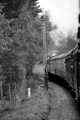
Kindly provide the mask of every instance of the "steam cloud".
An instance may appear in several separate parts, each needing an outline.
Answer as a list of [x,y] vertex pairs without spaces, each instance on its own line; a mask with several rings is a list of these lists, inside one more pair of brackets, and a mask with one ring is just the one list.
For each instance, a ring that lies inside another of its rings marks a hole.
[[[66,36],[69,31],[74,31],[72,32],[77,33],[78,23],[78,19],[79,7],[78,3],[79,5],[79,0],[39,0],[39,2],[42,8],[43,6],[44,8],[44,10],[48,10],[49,11],[50,21],[54,27],[55,23],[58,27],[57,35],[58,35],[58,32],[61,31],[62,31]],[[50,36],[51,34],[52,39],[55,41],[56,45],[60,44],[59,43],[58,40],[59,42],[60,38],[56,36],[55,37],[54,34],[55,31],[51,31]],[[56,38],[54,39],[53,39],[54,37]]]

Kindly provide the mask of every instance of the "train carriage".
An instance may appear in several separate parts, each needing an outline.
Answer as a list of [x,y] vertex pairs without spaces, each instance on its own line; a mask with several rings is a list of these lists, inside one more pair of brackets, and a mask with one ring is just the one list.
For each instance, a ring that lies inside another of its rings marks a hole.
[[[67,53],[60,55],[53,56],[48,59],[47,64],[48,67],[47,68],[48,75],[52,74],[60,77],[64,79],[66,85],[66,83],[73,89],[71,89],[75,94],[75,99],[78,100],[79,103],[80,95],[80,73],[79,75],[80,67],[80,55],[79,50],[77,45],[76,47]],[[53,80],[54,82],[54,79]]]

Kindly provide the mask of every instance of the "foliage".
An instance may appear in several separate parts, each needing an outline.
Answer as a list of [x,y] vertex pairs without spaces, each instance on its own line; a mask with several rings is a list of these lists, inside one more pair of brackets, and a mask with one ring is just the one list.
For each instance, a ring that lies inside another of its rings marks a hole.
[[[22,92],[21,96],[24,95],[25,89],[24,91],[25,85],[25,80],[30,78],[28,77],[32,75],[32,70],[35,64],[41,57],[40,58],[42,51],[42,26],[38,16],[33,19],[32,15],[31,17],[31,12],[28,12],[27,8],[26,7],[26,3],[22,5],[22,6],[19,10],[19,14],[16,15],[14,11],[14,15],[12,12],[14,5],[10,12],[10,10],[8,8],[11,3],[10,2],[12,1],[4,1],[4,8],[1,4],[0,7],[0,63],[1,69],[0,74],[0,78],[4,83],[4,92],[6,96],[8,89],[7,84],[10,84],[11,88],[12,89],[15,84],[19,84],[21,87],[20,93],[21,92]],[[8,9],[7,11],[3,11],[6,9]],[[16,3],[18,1],[15,1],[15,5]],[[36,16],[38,14],[37,12]],[[32,5],[28,6],[29,7]],[[15,19],[15,15],[16,17]],[[6,19],[7,18],[9,19]],[[14,19],[11,19],[12,18]]]
[[7,83],[11,83],[9,84],[13,83],[12,84],[19,82],[18,79],[19,81],[18,76],[18,68],[16,64],[16,57],[14,53],[13,52],[13,55],[11,51],[7,52],[4,52],[1,60],[0,61],[0,62],[2,66],[3,72],[3,76],[4,76],[6,80],[4,81]]
[[[16,85],[19,81],[18,76],[18,67],[16,63],[16,59],[17,57],[14,51],[13,50],[13,39],[10,37],[12,33],[12,30],[10,25],[11,21],[5,18],[4,15],[3,13],[2,15],[2,8],[3,8],[0,4],[0,12],[1,10],[0,15],[0,64],[1,68],[0,75],[0,79],[3,83],[3,86],[1,87],[5,88],[3,90],[3,95],[6,96],[8,92],[8,89],[10,88],[7,87],[9,83],[12,87],[15,83]],[[9,97],[8,98],[9,100]]]
[[[0,116],[0,120],[28,120],[26,119],[33,120],[44,120],[42,119],[46,120],[48,116],[49,110],[50,105],[49,100],[48,94],[42,86],[41,88],[39,88],[37,89],[35,94],[32,95],[30,99],[25,98],[23,101],[21,101],[20,107],[13,109],[13,111],[9,110],[8,112],[8,109],[5,115],[3,110],[3,114]],[[28,103],[27,101],[28,99]]]
[[[41,47],[40,44],[42,42],[41,37],[39,34],[41,32],[37,32],[41,29],[41,24],[40,24],[38,16],[34,21],[33,21],[28,13],[25,12],[26,10],[25,6],[24,6],[21,11],[21,13],[15,25],[15,29],[16,31],[13,33],[15,33],[13,38],[14,40],[14,45],[16,46],[13,46],[17,49],[15,49],[17,54],[19,55],[19,57],[24,59],[24,63],[23,60],[22,61],[23,63],[21,63],[21,60],[19,64],[24,64],[24,65],[26,68],[26,73],[27,75],[30,74],[32,69],[34,65],[38,59],[38,57],[40,53],[41,48],[39,47]],[[17,31],[16,28],[17,28],[18,28]]]
[[4,7],[3,9],[3,13],[5,13],[5,17],[9,19],[16,18],[17,18],[20,13],[21,8],[25,5],[27,10],[27,11],[31,11],[31,13],[33,16],[37,16],[39,12],[41,12],[41,10],[39,8],[39,6],[36,6],[37,2],[37,0],[1,0],[0,4],[1,2]]
[[[8,36],[10,35],[10,30],[11,30],[9,25],[9,21],[5,19],[3,14],[0,14],[0,57],[1,55],[0,60],[0,64],[2,67],[3,72],[3,76],[6,78],[8,76],[4,75],[6,74],[5,71],[6,69],[6,72],[10,72],[8,71],[9,69],[7,68],[11,67],[9,66],[11,61],[10,61],[12,55],[13,58],[13,56],[10,51],[11,51],[12,41]],[[10,56],[10,59],[9,58]]]
[[39,12],[40,13],[43,11],[39,8],[41,7],[38,5],[38,0],[30,0],[28,8],[28,10],[31,14],[33,17],[33,18],[37,16]]
[[[21,97],[25,93],[22,93],[26,91],[24,89],[25,87],[25,82],[28,81],[29,78],[29,81],[33,73],[32,72],[33,68],[37,61],[39,61],[43,59],[43,39],[42,24],[38,15],[38,14],[40,11],[39,6],[37,6],[37,0],[32,1],[32,0],[29,1],[23,0],[14,1],[10,0],[9,1],[5,0],[1,2],[4,7],[0,6],[0,28],[0,64],[2,69],[0,73],[2,74],[0,76],[3,76],[4,80],[4,87],[6,83],[7,84],[11,84],[10,85],[12,89],[13,85],[18,84],[21,86],[21,90],[19,91],[22,91]],[[46,23],[47,27],[47,31],[49,32],[52,29],[48,17],[47,15],[46,17],[48,23]],[[48,32],[48,41],[49,40],[51,39]]]
[[58,51],[58,54],[61,54],[69,51],[73,49],[77,44],[77,40],[76,35],[74,35],[70,32],[66,38],[63,39],[65,40],[59,41],[60,45],[60,46],[57,47]]

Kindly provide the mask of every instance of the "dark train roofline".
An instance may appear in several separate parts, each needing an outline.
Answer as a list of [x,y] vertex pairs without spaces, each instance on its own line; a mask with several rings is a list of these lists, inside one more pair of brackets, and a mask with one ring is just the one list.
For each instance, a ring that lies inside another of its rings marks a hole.
[[75,54],[78,50],[78,45],[76,45],[75,48],[74,48],[68,52],[66,53],[64,53],[60,55],[53,56],[49,57],[48,61],[49,60],[52,60],[50,61],[55,60],[66,58],[71,55]]

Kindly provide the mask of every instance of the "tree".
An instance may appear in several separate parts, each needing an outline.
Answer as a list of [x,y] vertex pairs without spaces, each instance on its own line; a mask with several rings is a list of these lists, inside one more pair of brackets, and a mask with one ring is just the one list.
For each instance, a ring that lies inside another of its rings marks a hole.
[[72,35],[69,33],[67,39],[67,49],[68,51],[74,48],[77,44],[77,39],[76,34]]
[[13,43],[12,48],[17,57],[15,58],[17,58],[16,63],[18,67],[18,74],[21,86],[20,92],[22,96],[23,95],[25,94],[24,91],[25,93],[24,87],[25,89],[24,85],[25,87],[26,78],[27,80],[29,76],[30,78],[32,74],[32,70],[37,60],[39,60],[38,56],[40,55],[41,48],[41,44],[42,38],[41,34],[39,30],[41,30],[42,32],[41,24],[38,17],[36,17],[33,21],[33,19],[29,13],[26,9],[26,6],[24,5],[20,12],[20,13],[17,19],[13,19],[13,25],[10,26],[12,26],[13,36],[12,35]]
[[[0,63],[4,72],[3,76],[5,77],[5,84],[9,84],[11,86],[18,83],[21,87],[20,91],[23,92],[22,94],[24,95],[24,88],[26,79],[32,75],[32,70],[36,62],[41,58],[42,46],[42,26],[38,16],[35,17],[33,14],[33,18],[31,12],[29,11],[27,11],[33,8],[28,9],[30,8],[27,9],[26,6],[28,7],[30,7],[26,5],[27,3],[22,4],[22,6],[23,7],[19,8],[19,13],[16,17],[16,11],[18,12],[18,8],[17,10],[15,9],[16,10],[12,9],[15,7],[12,4],[17,4],[16,1],[13,3],[14,2],[3,0],[5,1],[1,3],[5,6],[2,9],[0,16],[0,36],[0,52],[1,56]],[[11,4],[13,6],[12,7],[11,12],[9,8]],[[34,2],[36,1],[32,1],[32,3]],[[37,6],[36,9],[37,11]],[[29,6],[31,7],[31,5]],[[3,14],[2,12],[3,10]],[[6,10],[8,11],[5,11]]]
[[12,33],[12,29],[10,25],[11,21],[11,20],[6,19],[4,16],[4,14],[2,14],[2,10],[3,6],[1,4],[0,6],[0,63],[1,69],[0,74],[0,78],[3,84],[2,85],[4,89],[0,89],[2,90],[1,91],[3,90],[3,93],[1,92],[3,94],[3,98],[5,94],[5,96],[6,96],[8,92],[8,87],[5,87],[8,85],[13,86],[15,84],[19,83],[18,80],[19,80],[18,77],[18,67],[16,63],[16,57],[17,57],[13,50],[13,39],[10,37]]
[[39,14],[37,13],[41,13],[43,11],[40,9],[40,5],[38,4],[38,0],[30,0],[28,8],[28,10],[31,14],[33,17],[34,18]]
[[64,40],[59,41],[60,45],[60,46],[57,47],[58,51],[58,54],[61,54],[69,51],[73,49],[77,44],[77,39],[75,34],[71,34],[71,33],[70,31],[68,35],[65,39],[64,37]]
[[33,16],[37,16],[38,13],[42,11],[38,8],[40,7],[35,5],[37,5],[37,1],[39,0],[1,0],[0,4],[1,2],[4,7],[3,9],[3,13],[5,13],[5,17],[9,19],[16,18],[17,18],[20,13],[20,11],[25,4],[26,6],[27,11],[30,11]]

